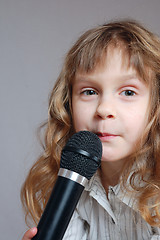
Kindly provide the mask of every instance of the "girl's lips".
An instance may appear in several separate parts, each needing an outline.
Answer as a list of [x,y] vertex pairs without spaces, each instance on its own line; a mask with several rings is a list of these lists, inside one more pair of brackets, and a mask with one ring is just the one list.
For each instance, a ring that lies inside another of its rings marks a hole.
[[110,133],[103,133],[99,132],[97,133],[96,133],[98,137],[102,140],[107,140],[117,137],[117,135]]

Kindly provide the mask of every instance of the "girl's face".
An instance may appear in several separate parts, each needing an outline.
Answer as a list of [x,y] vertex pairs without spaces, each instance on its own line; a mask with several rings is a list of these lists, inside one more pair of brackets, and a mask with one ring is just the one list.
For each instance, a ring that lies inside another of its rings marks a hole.
[[147,109],[149,105],[149,101],[150,95],[149,86],[144,83],[137,75],[135,69],[125,67],[122,60],[122,55],[120,49],[108,49],[108,51],[105,64],[96,68],[92,73],[88,74],[78,73],[73,84],[72,101],[72,114],[75,131],[87,130],[96,133],[99,137],[102,143],[103,149],[102,161],[108,161],[112,162],[126,159],[130,154],[134,153],[137,144],[145,129],[147,122]]

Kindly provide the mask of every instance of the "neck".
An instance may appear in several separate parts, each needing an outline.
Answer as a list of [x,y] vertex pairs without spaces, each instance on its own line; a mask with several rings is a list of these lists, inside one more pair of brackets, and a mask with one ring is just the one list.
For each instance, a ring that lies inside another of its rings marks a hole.
[[101,165],[101,171],[100,173],[102,184],[105,189],[109,187],[107,186],[114,186],[118,184],[120,176],[122,172],[122,163],[119,162],[119,161],[112,163],[114,162],[103,162],[102,160]]

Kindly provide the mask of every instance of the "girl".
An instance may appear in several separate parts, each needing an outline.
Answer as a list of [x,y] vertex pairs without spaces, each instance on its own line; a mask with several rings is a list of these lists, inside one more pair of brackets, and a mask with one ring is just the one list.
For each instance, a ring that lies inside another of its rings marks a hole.
[[[83,34],[69,51],[67,55],[61,72],[50,97],[48,122],[46,126],[44,153],[33,166],[23,186],[21,194],[22,201],[26,211],[26,217],[30,216],[37,224],[44,209],[56,179],[59,167],[61,150],[74,132],[85,130],[97,133],[102,143],[103,151],[101,167],[89,182],[83,193],[65,234],[63,240],[94,240],[111,239],[115,240],[160,239],[160,176],[159,172],[160,166],[160,131],[159,127],[160,107],[160,42],[159,38],[134,21],[125,21],[113,22],[92,29]],[[23,240],[31,239],[38,231],[34,227],[25,233]]]

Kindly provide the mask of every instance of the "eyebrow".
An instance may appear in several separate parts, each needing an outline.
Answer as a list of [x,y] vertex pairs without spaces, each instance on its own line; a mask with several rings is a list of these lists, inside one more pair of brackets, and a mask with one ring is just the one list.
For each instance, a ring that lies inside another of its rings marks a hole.
[[122,75],[124,76],[120,77],[120,79],[125,80],[129,80],[136,79],[140,80],[140,77],[136,74],[125,74],[127,75]]
[[[75,80],[82,81],[86,81],[86,80],[90,81],[95,79],[97,77],[93,74],[94,75],[90,74],[92,75],[88,74],[77,74],[77,77],[76,75]],[[119,80],[121,81],[126,80],[124,81],[135,79],[141,80],[141,78],[135,73],[131,74],[125,74],[121,76],[118,76]]]

